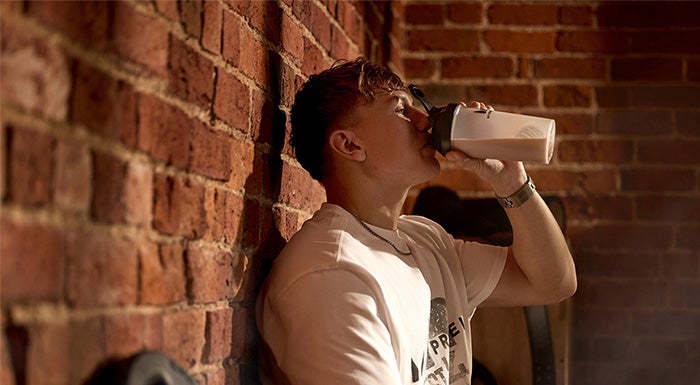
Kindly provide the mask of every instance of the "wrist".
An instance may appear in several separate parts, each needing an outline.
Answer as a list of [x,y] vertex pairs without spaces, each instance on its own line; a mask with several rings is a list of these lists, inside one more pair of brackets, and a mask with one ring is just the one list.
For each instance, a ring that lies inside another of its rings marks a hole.
[[536,187],[530,176],[526,174],[526,181],[513,193],[506,196],[500,196],[496,193],[496,197],[502,207],[507,208],[514,208],[518,207],[524,203],[532,197],[536,191]]

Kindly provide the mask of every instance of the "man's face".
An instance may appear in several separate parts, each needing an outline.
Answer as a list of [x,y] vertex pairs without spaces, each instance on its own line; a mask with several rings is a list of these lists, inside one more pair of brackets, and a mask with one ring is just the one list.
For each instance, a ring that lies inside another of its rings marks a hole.
[[429,126],[428,115],[420,109],[413,106],[412,97],[405,91],[395,91],[387,94],[379,94],[372,103],[358,106],[354,115],[357,133],[364,143],[367,156],[367,170],[374,175],[381,177],[383,181],[396,184],[409,186],[426,181],[436,176],[439,172],[439,163],[435,157],[435,150],[429,143],[429,135],[426,130]]

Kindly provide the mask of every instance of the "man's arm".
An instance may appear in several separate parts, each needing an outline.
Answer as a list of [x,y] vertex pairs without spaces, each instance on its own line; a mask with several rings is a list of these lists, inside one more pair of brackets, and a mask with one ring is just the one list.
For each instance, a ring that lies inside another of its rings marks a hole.
[[[513,243],[509,250],[505,267],[499,282],[493,292],[481,306],[519,306],[554,303],[573,295],[577,286],[575,266],[567,244],[559,226],[549,209],[537,191],[520,206],[505,209],[513,230]],[[473,171],[492,186],[497,196],[505,197],[509,196],[519,189],[525,182],[527,177],[522,163],[505,161],[472,159],[457,151],[448,152],[447,158]]]
[[519,207],[505,209],[513,230],[513,243],[509,250],[504,270],[497,286],[483,305],[488,306],[520,306],[555,303],[573,295],[577,286],[575,267],[565,239],[558,224],[542,198],[536,193]]

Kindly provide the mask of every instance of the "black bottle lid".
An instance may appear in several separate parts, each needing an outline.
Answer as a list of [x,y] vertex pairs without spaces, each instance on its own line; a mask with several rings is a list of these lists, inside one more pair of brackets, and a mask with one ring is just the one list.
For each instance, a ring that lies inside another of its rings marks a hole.
[[408,84],[408,89],[416,99],[418,99],[425,109],[429,116],[429,120],[431,128],[430,135],[430,143],[437,151],[444,155],[451,150],[451,137],[452,121],[454,116],[454,112],[458,104],[452,103],[442,107],[435,107],[427,96],[419,88],[412,84]]

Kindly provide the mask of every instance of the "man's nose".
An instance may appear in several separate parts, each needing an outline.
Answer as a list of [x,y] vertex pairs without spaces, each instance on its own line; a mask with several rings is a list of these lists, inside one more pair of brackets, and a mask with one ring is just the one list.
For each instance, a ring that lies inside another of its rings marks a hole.
[[430,132],[431,127],[428,115],[424,112],[418,108],[412,107],[411,110],[412,112],[410,118],[416,129],[421,132],[428,133]]

